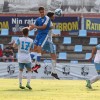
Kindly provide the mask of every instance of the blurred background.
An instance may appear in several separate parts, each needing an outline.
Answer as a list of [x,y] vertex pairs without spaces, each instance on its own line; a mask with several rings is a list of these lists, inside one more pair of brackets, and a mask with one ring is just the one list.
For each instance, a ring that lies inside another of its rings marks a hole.
[[[12,48],[13,43],[18,39],[18,37],[22,36],[22,31],[21,33],[22,28],[28,26],[33,23],[38,16],[39,18],[38,8],[41,6],[45,7],[46,11],[46,12],[51,11],[55,11],[55,9],[60,8],[63,10],[62,14],[60,17],[56,16],[54,21],[53,24],[55,28],[53,32],[56,34],[60,34],[60,36],[54,37],[53,38],[54,46],[56,50],[57,58],[57,63],[64,63],[77,64],[83,64],[81,69],[79,69],[80,74],[84,76],[84,74],[87,75],[90,73],[91,68],[87,65],[84,68],[85,64],[93,64],[93,61],[89,62],[88,58],[89,59],[91,55],[92,48],[97,45],[100,44],[100,0],[0,0],[0,61],[3,62],[17,62],[17,48]],[[29,37],[33,39],[34,39],[37,33],[36,29],[29,32]],[[47,60],[51,60],[50,55],[47,53],[42,56],[42,61]],[[64,74],[66,65],[64,68],[61,68]],[[74,67],[72,68],[79,68],[79,65]],[[69,68],[67,68],[66,72],[68,71],[69,74]],[[0,63],[2,64],[6,64],[7,63]],[[7,65],[4,67],[6,68]]]

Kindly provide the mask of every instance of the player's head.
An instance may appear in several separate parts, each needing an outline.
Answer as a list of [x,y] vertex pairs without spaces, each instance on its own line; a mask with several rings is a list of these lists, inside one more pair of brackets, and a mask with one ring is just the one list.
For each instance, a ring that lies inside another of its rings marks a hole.
[[28,36],[28,32],[29,32],[28,28],[23,28],[23,30],[22,31],[24,36]]
[[45,16],[45,11],[44,7],[39,7],[39,9],[38,9],[41,17]]
[[51,20],[54,20],[55,16],[54,17],[54,12],[48,12],[47,15]]

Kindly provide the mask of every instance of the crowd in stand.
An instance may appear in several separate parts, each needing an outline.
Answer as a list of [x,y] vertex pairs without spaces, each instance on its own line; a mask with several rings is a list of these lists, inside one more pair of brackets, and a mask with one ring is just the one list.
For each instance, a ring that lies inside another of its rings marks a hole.
[[9,42],[6,47],[2,50],[1,44],[0,47],[0,61],[7,62],[14,62],[14,54],[13,41],[11,42]]

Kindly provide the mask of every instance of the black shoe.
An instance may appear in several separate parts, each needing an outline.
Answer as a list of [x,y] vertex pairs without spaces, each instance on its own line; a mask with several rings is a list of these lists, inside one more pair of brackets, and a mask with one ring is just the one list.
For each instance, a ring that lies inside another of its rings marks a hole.
[[31,86],[27,84],[26,87],[31,90],[33,89],[30,87]]
[[36,70],[33,71],[36,73],[38,73],[38,71]]
[[59,80],[60,80],[60,79],[56,73],[53,73],[50,75]]
[[25,89],[25,87],[21,85],[20,84],[19,88],[24,89]]

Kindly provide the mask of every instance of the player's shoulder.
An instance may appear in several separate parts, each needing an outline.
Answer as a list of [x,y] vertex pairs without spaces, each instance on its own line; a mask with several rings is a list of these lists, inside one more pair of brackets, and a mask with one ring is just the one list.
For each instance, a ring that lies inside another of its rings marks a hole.
[[24,37],[19,37],[18,40],[22,40],[23,38]]
[[42,18],[40,17],[39,17],[35,20],[40,20]]
[[34,42],[32,41],[34,40],[28,37],[28,39],[30,42]]
[[51,19],[46,15],[45,18],[47,19]]

